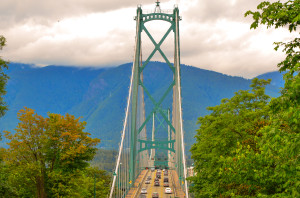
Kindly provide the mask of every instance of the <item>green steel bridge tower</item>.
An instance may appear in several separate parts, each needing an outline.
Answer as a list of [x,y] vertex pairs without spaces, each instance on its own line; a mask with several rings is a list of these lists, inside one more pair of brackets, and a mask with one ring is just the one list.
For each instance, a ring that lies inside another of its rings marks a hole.
[[[144,13],[140,4],[137,8],[136,25],[135,50],[130,82],[129,93],[127,100],[127,104],[123,129],[121,133],[121,141],[119,147],[119,151],[110,194],[110,197],[126,197],[142,170],[156,166],[165,167],[176,171],[182,188],[185,192],[185,196],[188,197],[188,185],[186,179],[187,171],[186,164],[184,138],[181,101],[181,90],[180,57],[179,23],[181,19],[178,8],[175,4],[173,11],[167,11],[161,10],[159,1],[157,1],[154,11]],[[170,75],[172,75],[172,80],[168,85],[166,90],[160,95],[158,99],[151,95],[149,88],[144,84],[143,73],[156,53],[159,53],[170,69]],[[158,43],[148,30],[145,24],[151,22],[153,23],[159,21],[164,21],[169,27]],[[173,33],[174,42],[174,50],[173,63],[170,62],[167,56],[161,48],[167,37]],[[145,61],[142,60],[142,33],[147,35],[154,47],[152,51]],[[156,138],[161,130],[157,130],[164,127],[167,138],[163,139]],[[169,95],[173,101],[171,107],[163,107],[164,102]],[[150,110],[145,111],[145,96],[152,102]],[[156,156],[158,151],[165,151],[166,156],[163,160],[159,160]],[[147,134],[151,134],[152,138],[147,138]],[[147,133],[147,129],[153,133]]]

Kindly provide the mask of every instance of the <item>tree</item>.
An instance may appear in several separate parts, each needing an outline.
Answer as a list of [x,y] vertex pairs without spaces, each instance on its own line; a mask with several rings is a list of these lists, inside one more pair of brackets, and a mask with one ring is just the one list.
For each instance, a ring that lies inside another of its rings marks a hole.
[[[284,72],[285,84],[281,92],[281,96],[271,99],[270,103],[266,106],[265,116],[265,120],[261,120],[256,127],[247,126],[243,128],[243,133],[253,134],[246,140],[238,139],[233,147],[218,145],[225,141],[221,139],[219,134],[210,136],[205,136],[209,127],[214,128],[219,128],[219,131],[226,131],[221,134],[225,140],[230,135],[231,129],[230,120],[228,125],[217,125],[211,122],[212,126],[206,125],[200,126],[199,132],[197,138],[200,140],[193,146],[196,166],[199,175],[191,180],[195,183],[194,191],[201,196],[240,197],[300,197],[300,185],[299,181],[300,175],[299,155],[300,151],[300,105],[300,78],[299,74],[300,56],[299,48],[300,46],[300,38],[295,38],[288,43],[276,42],[275,51],[283,45],[283,50],[286,54],[286,58],[278,64],[279,70]],[[258,5],[258,11],[248,11],[245,15],[252,15],[254,20],[251,27],[255,29],[258,25],[263,24],[270,28],[288,27],[290,32],[297,31],[297,28],[300,23],[300,0],[278,2],[272,3],[265,1]],[[205,145],[199,141],[206,137],[210,143],[214,140],[219,141],[213,147],[206,150],[201,150]],[[214,166],[211,170],[207,168],[210,164],[211,158],[201,158],[201,156],[212,156],[215,162]],[[249,123],[255,121],[255,117],[250,117]],[[205,174],[209,176],[207,181],[205,181]],[[198,120],[206,120],[205,117]],[[203,168],[203,164],[209,164]],[[240,114],[236,116],[242,118]],[[220,154],[225,152],[225,156]],[[219,149],[223,148],[226,152]]]
[[[19,193],[25,196],[28,194],[36,194],[36,196],[42,198],[52,194],[51,190],[53,186],[63,186],[63,182],[66,178],[70,177],[80,170],[84,170],[89,165],[88,161],[92,160],[96,150],[95,146],[101,141],[98,139],[89,137],[90,134],[83,131],[87,123],[81,122],[73,116],[68,114],[64,116],[58,114],[48,113],[49,118],[45,118],[35,113],[33,109],[25,108],[18,113],[18,117],[20,121],[13,135],[9,132],[5,132],[5,137],[11,141],[8,143],[9,147],[5,152],[4,157],[5,163],[9,165],[12,171],[11,183],[22,181],[26,188],[26,190],[19,186]],[[63,196],[61,194],[56,195]]]
[[105,198],[108,196],[110,188],[110,182],[111,178],[106,172],[106,171],[93,167],[84,170],[79,173],[77,178],[72,177],[71,181],[72,185],[70,186],[74,186],[76,190],[74,192],[74,190],[70,193],[70,197],[74,197],[87,198],[94,197],[94,192],[96,196],[97,197],[101,198]]
[[[0,196],[7,197],[11,197],[15,194],[13,189],[8,185],[4,182],[6,181],[8,176],[7,171],[7,167],[3,162],[3,150],[4,149],[0,148]],[[8,76],[4,73],[3,69],[8,69],[8,62],[4,60],[0,57],[0,118],[4,115],[7,110],[7,107],[4,101],[3,97],[6,93],[5,87],[8,79]],[[0,50],[4,49],[3,48],[6,44],[6,39],[1,34],[0,37]],[[2,139],[1,130],[0,132],[0,142]]]
[[[284,73],[285,84],[280,97],[272,99],[269,105],[269,112],[270,120],[268,125],[257,131],[256,141],[257,145],[256,150],[251,147],[246,148],[240,145],[236,150],[235,157],[222,158],[223,167],[219,173],[221,177],[228,182],[234,184],[243,184],[245,194],[252,192],[251,196],[260,197],[274,196],[279,197],[300,197],[300,186],[299,182],[300,174],[299,156],[300,150],[300,112],[300,75],[299,71],[300,67],[300,38],[296,37],[288,42],[275,42],[275,50],[278,50],[281,46],[286,54],[286,58],[278,64],[279,70]],[[283,3],[279,1],[272,3],[265,1],[261,3],[257,6],[258,11],[247,11],[244,16],[252,15],[254,21],[250,27],[255,29],[260,24],[265,25],[269,28],[274,27],[276,29],[280,27],[288,27],[290,32],[297,32],[297,29],[300,24],[300,0],[290,0]],[[241,195],[237,188],[234,186],[223,195],[228,196],[232,196]],[[250,187],[253,183],[256,189]]]
[[56,171],[51,173],[50,179],[49,183],[53,184],[48,195],[51,197],[68,197],[72,198],[76,197],[81,198],[89,198],[94,196],[94,189],[97,197],[105,198],[108,194],[110,189],[110,183],[111,177],[103,170],[93,167],[89,167],[84,169],[74,171],[70,174],[71,173],[65,173]]
[[[2,148],[0,148],[0,197],[17,197],[16,189],[15,189],[7,182],[8,180],[9,175],[10,171],[8,166],[4,164],[3,159],[4,149]],[[1,137],[0,139],[1,141]]]
[[[252,23],[250,28],[256,29],[260,24],[267,25],[267,28],[275,27],[275,29],[282,27],[288,27],[290,32],[297,32],[297,28],[300,24],[300,0],[289,0],[283,3],[279,1],[272,3],[265,1],[261,3],[257,6],[258,11],[247,11],[244,16],[252,15],[254,22]],[[292,41],[284,43],[285,42],[275,42],[274,44],[276,45],[275,50],[278,50],[280,46],[283,46],[283,50],[287,55],[284,61],[280,62],[278,65],[280,71],[287,71],[289,75],[286,75],[287,79],[294,78],[293,74],[298,71],[299,71],[300,67],[300,63],[299,61],[300,57],[300,53],[299,49],[300,45],[300,38],[295,37]],[[299,74],[295,76],[299,76]]]
[[[4,73],[3,69],[8,69],[8,62],[4,60],[0,57],[0,117],[2,117],[7,109],[7,107],[3,99],[3,94],[4,96],[6,92],[5,90],[5,86],[7,82],[8,78],[8,76]],[[0,37],[0,50],[4,49],[3,48],[6,44],[6,39],[1,34]],[[1,133],[0,135],[1,137]]]
[[252,81],[252,91],[239,91],[230,99],[223,99],[220,105],[213,107],[208,107],[207,109],[213,112],[209,115],[198,118],[198,123],[201,127],[197,130],[196,143],[192,146],[191,151],[195,166],[195,170],[198,174],[193,178],[191,179],[194,184],[193,190],[198,197],[215,197],[225,192],[227,187],[226,184],[219,175],[219,170],[222,166],[222,162],[220,160],[220,156],[226,156],[224,157],[234,156],[234,152],[239,142],[243,142],[244,144],[248,144],[255,149],[256,145],[256,142],[254,138],[256,134],[256,130],[268,124],[268,117],[267,115],[268,109],[267,105],[269,96],[265,95],[265,87],[270,81],[254,79]]

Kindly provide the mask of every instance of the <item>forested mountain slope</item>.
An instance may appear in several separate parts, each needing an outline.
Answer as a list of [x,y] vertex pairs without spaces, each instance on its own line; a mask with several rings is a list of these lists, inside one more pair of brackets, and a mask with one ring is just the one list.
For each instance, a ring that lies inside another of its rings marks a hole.
[[[10,77],[7,87],[7,93],[5,100],[9,106],[9,110],[4,117],[0,118],[0,130],[7,130],[12,131],[17,124],[17,112],[25,106],[29,108],[35,109],[37,113],[45,116],[48,112],[64,114],[69,113],[88,121],[86,131],[90,132],[93,137],[97,137],[101,139],[100,147],[108,149],[116,148],[118,144],[124,118],[125,106],[128,94],[131,64],[127,63],[117,67],[100,69],[56,66],[39,67],[23,64],[11,63],[7,73]],[[234,77],[211,71],[205,70],[190,66],[182,65],[181,70],[182,82],[183,114],[185,134],[185,139],[188,149],[194,141],[195,131],[198,127],[196,123],[198,117],[208,114],[206,107],[218,105],[222,98],[231,98],[235,92],[241,89],[249,89],[250,80],[239,77]],[[165,63],[155,62],[151,62],[144,72],[144,81],[151,94],[155,98],[159,98],[169,85],[172,78],[171,71]],[[272,72],[259,76],[261,78],[273,78],[274,80],[271,85],[267,87],[267,93],[272,96],[278,96],[279,88],[283,82],[281,74],[277,72]],[[171,107],[171,97],[169,96],[163,106],[167,107]],[[146,96],[146,104],[151,104]],[[145,113],[149,112],[149,108],[147,108]],[[3,140],[0,146],[4,146]]]

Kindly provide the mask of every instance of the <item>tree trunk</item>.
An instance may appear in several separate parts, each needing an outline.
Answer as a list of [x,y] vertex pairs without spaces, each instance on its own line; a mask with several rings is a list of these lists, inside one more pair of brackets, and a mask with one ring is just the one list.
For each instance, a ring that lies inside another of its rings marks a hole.
[[47,198],[47,195],[45,189],[45,185],[44,174],[41,175],[43,176],[40,176],[36,177],[36,180],[37,184],[36,182],[37,192],[37,197],[40,198]]

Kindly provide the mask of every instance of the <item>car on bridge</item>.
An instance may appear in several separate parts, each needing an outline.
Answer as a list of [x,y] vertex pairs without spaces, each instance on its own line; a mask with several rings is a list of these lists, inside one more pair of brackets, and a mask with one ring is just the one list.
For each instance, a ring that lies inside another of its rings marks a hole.
[[163,186],[165,187],[169,187],[169,183],[167,182],[165,182]]
[[142,188],[141,190],[141,194],[147,194],[147,189],[146,188]]
[[150,184],[150,180],[146,180],[145,183],[146,184]]
[[152,198],[159,198],[159,196],[158,192],[153,192],[152,194]]
[[165,188],[165,194],[171,194],[172,192],[171,188]]
[[154,184],[154,186],[160,186],[159,180],[158,182],[157,180]]

